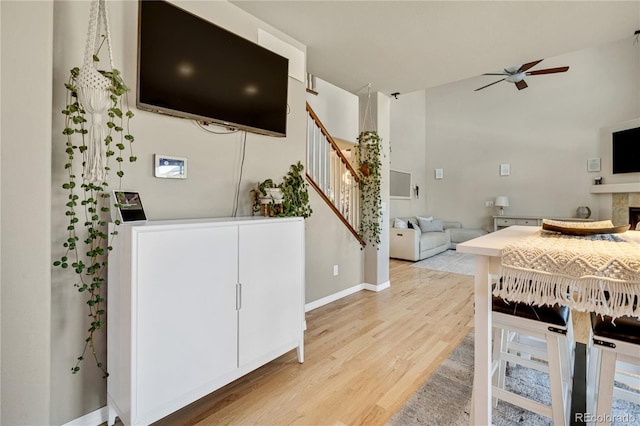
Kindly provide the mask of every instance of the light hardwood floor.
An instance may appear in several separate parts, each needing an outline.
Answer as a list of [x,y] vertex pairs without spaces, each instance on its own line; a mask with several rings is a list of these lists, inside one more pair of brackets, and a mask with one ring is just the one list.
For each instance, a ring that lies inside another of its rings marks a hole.
[[298,364],[294,350],[236,381],[158,422],[161,425],[383,425],[451,352],[473,327],[473,277],[411,267],[411,262],[390,260],[391,288],[378,293],[362,291],[306,313],[307,329],[305,335],[305,363]]

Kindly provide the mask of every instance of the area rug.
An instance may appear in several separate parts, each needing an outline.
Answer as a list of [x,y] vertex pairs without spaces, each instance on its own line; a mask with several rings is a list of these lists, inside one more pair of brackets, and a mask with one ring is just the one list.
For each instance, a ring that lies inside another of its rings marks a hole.
[[462,253],[452,250],[448,250],[441,253],[423,260],[413,263],[412,266],[415,267],[434,270],[473,276],[474,274],[474,254]]
[[[434,425],[444,426],[461,425],[469,425],[469,418],[473,377],[473,362],[474,340],[472,331],[440,366],[387,423],[387,426]],[[550,404],[547,374],[515,365],[507,369],[506,385],[507,389],[542,403]],[[501,401],[492,416],[492,423],[497,426],[530,425],[554,425],[551,420],[507,403]],[[640,406],[626,401],[614,398],[612,415],[616,418],[625,419],[626,423],[612,422],[612,425],[640,424]],[[629,424],[629,418],[634,420]]]

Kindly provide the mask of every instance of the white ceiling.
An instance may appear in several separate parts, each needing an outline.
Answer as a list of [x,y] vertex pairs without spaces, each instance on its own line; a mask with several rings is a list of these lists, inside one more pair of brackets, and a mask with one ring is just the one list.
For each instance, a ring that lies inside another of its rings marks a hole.
[[[388,94],[394,92],[407,93],[501,70],[507,67],[628,38],[632,41],[636,30],[640,29],[640,0],[624,1],[360,1],[241,1],[232,3],[296,39],[307,46],[307,71],[348,91],[359,94],[370,82],[372,90]],[[492,82],[491,77],[477,77],[480,86]],[[533,70],[558,65],[545,62],[536,66]]]

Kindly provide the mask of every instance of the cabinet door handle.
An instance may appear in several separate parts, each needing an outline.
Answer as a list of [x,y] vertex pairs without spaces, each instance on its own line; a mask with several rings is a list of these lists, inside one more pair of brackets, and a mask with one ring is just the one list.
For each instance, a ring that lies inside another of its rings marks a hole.
[[241,283],[237,283],[236,286],[236,310],[240,310],[241,308],[242,302],[241,304],[242,292],[242,287]]

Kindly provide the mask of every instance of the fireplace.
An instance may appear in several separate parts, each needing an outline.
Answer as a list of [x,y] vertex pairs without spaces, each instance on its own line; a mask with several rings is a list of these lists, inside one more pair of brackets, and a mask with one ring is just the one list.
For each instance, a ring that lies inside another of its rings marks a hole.
[[629,207],[629,218],[630,228],[631,230],[635,230],[638,225],[640,221],[640,207]]

